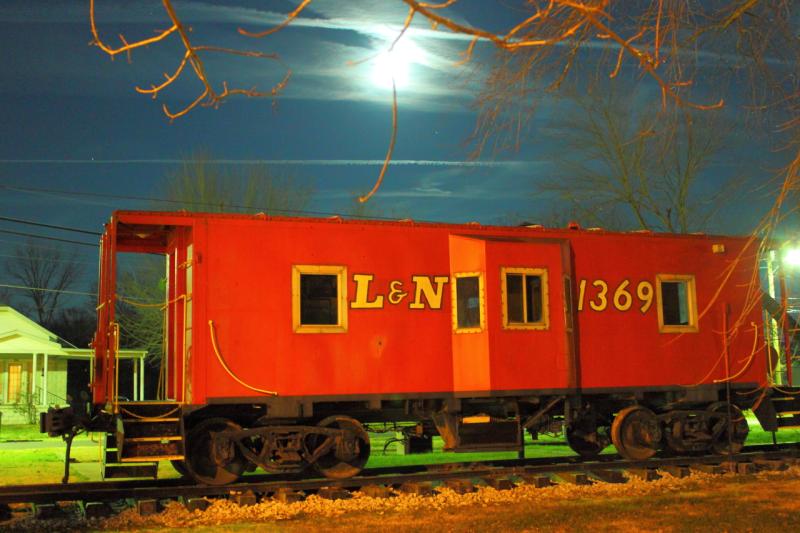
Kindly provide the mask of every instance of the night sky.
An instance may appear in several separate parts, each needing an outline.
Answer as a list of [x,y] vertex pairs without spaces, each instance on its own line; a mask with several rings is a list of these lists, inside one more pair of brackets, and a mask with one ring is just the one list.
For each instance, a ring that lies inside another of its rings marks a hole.
[[[90,44],[88,2],[3,0],[0,13],[0,215],[98,231],[114,209],[154,209],[159,203],[131,197],[158,199],[164,192],[164,179],[185,156],[204,149],[233,167],[266,160],[277,173],[286,172],[315,187],[310,212],[347,213],[355,195],[368,192],[377,176],[389,142],[391,119],[391,88],[378,59],[350,65],[385,50],[398,33],[407,11],[401,2],[365,0],[315,2],[289,28],[260,41],[237,35],[237,26],[260,30],[280,22],[297,2],[282,1],[174,2],[197,43],[278,53],[294,75],[275,104],[271,99],[231,98],[218,109],[199,108],[171,123],[160,110],[162,102],[176,110],[199,95],[199,84],[188,75],[154,100],[134,92],[135,85],[148,86],[176,67],[182,51],[174,38],[113,60]],[[556,171],[544,154],[559,147],[551,132],[562,110],[556,101],[542,107],[518,152],[485,154],[470,162],[467,138],[475,124],[474,101],[485,69],[495,53],[489,45],[479,43],[474,60],[465,67],[455,66],[469,39],[430,28],[417,20],[398,49],[409,61],[406,70],[394,73],[398,82],[399,126],[394,161],[369,211],[375,215],[458,222],[505,223],[521,220],[535,222],[552,211],[552,199],[534,193],[535,183]],[[738,186],[754,192],[746,202],[724,208],[709,229],[725,233],[748,233],[769,205],[770,191],[759,189],[785,161],[785,154],[771,150],[769,139],[751,137],[744,126],[704,173],[704,187],[712,190],[735,172],[747,176]],[[100,1],[97,19],[103,38],[116,45],[119,32],[131,41],[169,26],[160,2]],[[285,75],[285,66],[268,60],[206,55],[211,82],[268,89]],[[463,23],[506,28],[513,13],[490,9],[489,1],[465,1],[454,13]],[[2,222],[0,228],[93,242],[95,238]],[[26,238],[0,233],[0,259],[9,258]],[[71,246],[87,265],[86,280],[94,278],[94,248]],[[36,245],[53,246],[52,241],[36,241]],[[588,46],[586,61],[597,51]],[[0,268],[0,284],[8,281]],[[64,191],[96,195],[65,195]],[[731,102],[731,114],[739,104]]]

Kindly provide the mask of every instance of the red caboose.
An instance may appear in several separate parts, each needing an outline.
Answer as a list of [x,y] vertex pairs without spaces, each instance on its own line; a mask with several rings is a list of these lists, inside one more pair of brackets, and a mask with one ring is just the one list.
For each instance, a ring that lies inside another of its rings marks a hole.
[[[121,464],[172,459],[203,483],[227,483],[253,464],[271,471],[299,470],[313,463],[327,477],[345,477],[357,473],[367,460],[370,445],[363,425],[407,422],[408,438],[424,449],[436,433],[450,450],[520,450],[524,429],[534,434],[564,426],[569,444],[581,455],[592,457],[613,441],[622,456],[642,460],[664,447],[676,451],[740,448],[748,431],[739,409],[751,407],[759,395],[736,394],[766,387],[768,367],[755,241],[743,238],[590,230],[431,224],[186,213],[117,212],[113,216],[102,239],[98,326],[93,388],[94,424],[109,427],[108,476]],[[116,265],[121,252],[160,254],[166,258],[164,398],[139,404],[119,401]]]

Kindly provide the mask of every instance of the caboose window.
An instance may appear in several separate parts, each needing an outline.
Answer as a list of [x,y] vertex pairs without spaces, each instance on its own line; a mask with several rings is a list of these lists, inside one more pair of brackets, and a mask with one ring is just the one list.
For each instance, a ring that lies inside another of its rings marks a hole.
[[458,273],[454,275],[453,291],[454,313],[453,317],[454,329],[458,333],[481,332],[484,327],[484,297],[483,276],[479,273]]
[[346,268],[341,266],[295,265],[293,269],[292,287],[293,303],[293,321],[294,331],[300,333],[330,333],[343,332],[347,329],[346,286]]
[[503,307],[503,325],[505,329],[548,329],[547,283],[547,269],[519,268],[502,268],[501,272]]
[[659,302],[658,308],[659,328],[661,332],[692,332],[697,331],[697,320],[695,286],[694,276],[686,275],[663,275],[657,275],[657,287]]
[[337,275],[300,274],[300,297],[301,325],[338,325],[338,290]]

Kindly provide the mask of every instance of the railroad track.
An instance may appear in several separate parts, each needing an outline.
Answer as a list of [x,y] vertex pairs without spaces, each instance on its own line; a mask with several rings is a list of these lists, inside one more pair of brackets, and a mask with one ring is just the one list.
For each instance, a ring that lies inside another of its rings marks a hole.
[[222,486],[207,486],[191,484],[182,479],[26,485],[0,487],[0,523],[13,517],[12,509],[32,513],[41,518],[64,516],[67,502],[85,516],[105,516],[133,504],[143,514],[156,513],[163,500],[180,500],[190,508],[205,508],[209,499],[228,498],[243,505],[257,503],[261,498],[272,497],[284,501],[295,501],[304,495],[314,493],[333,499],[349,497],[350,492],[360,490],[378,496],[388,496],[391,488],[430,495],[436,486],[443,485],[458,491],[472,491],[476,483],[489,485],[500,489],[511,488],[519,481],[545,486],[553,483],[553,478],[562,483],[589,484],[595,480],[622,483],[632,476],[649,480],[658,478],[657,470],[666,470],[676,476],[688,475],[691,471],[751,473],[763,469],[782,469],[794,464],[800,464],[800,443],[776,445],[750,446],[736,454],[724,455],[658,457],[643,461],[628,461],[612,455],[589,461],[572,456],[563,457],[412,466],[364,470],[362,475],[344,480],[319,479],[303,479],[296,475],[253,475],[238,483]]

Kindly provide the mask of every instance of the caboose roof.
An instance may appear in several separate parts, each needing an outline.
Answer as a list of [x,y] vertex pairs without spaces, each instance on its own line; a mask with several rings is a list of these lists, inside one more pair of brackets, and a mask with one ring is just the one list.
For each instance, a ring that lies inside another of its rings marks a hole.
[[[752,236],[735,236],[700,233],[682,234],[655,232],[649,230],[615,231],[598,228],[582,228],[575,223],[566,228],[549,228],[537,224],[513,226],[485,225],[476,222],[462,223],[452,223],[421,221],[406,219],[397,220],[381,219],[350,219],[339,216],[323,217],[296,217],[283,215],[226,213],[215,213],[180,211],[138,211],[118,210],[113,213],[111,222],[117,222],[119,228],[118,237],[136,237],[139,242],[143,239],[158,241],[163,237],[163,233],[153,231],[151,226],[161,226],[165,229],[172,226],[185,226],[192,225],[192,220],[203,219],[209,220],[226,219],[277,222],[296,222],[344,225],[362,225],[397,227],[436,228],[448,229],[454,233],[515,235],[529,238],[534,237],[567,238],[577,235],[611,235],[633,237],[645,236],[672,239],[748,239]],[[148,226],[147,236],[137,231],[138,226]]]

